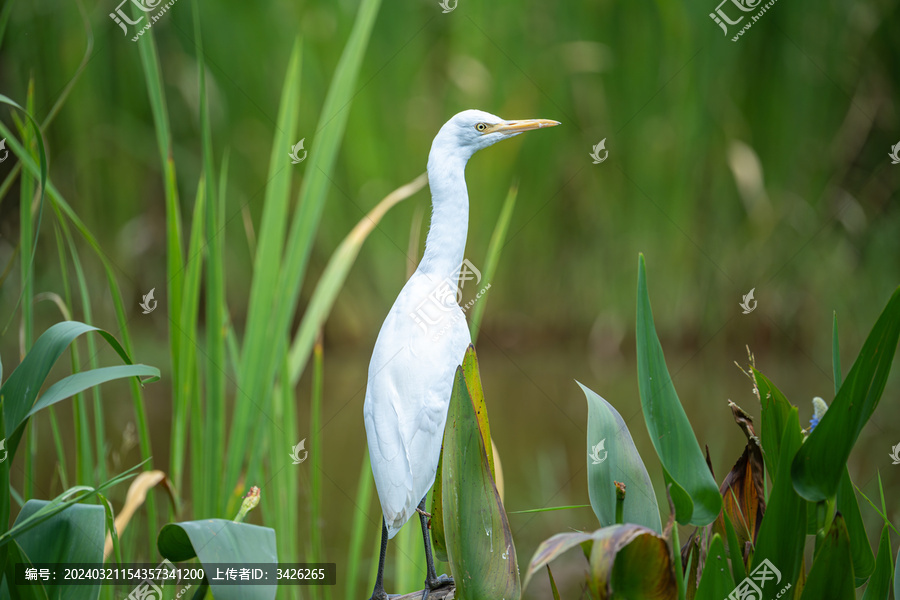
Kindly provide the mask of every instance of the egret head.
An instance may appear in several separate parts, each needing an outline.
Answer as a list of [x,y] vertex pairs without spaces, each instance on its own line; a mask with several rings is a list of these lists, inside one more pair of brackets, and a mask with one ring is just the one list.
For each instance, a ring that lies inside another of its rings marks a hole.
[[461,155],[466,159],[479,150],[520,134],[526,131],[559,125],[557,121],[545,119],[505,120],[495,115],[479,110],[467,110],[457,114],[444,124],[434,141],[433,150],[439,148],[443,151]]

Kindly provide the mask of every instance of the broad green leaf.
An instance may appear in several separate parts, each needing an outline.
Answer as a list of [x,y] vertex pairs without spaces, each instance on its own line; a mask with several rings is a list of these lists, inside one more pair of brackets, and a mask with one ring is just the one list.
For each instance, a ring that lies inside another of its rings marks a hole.
[[524,582],[523,589],[527,587],[531,579],[537,572],[564,553],[573,548],[582,544],[591,542],[597,532],[590,533],[582,532],[566,532],[559,533],[543,541],[536,550],[529,564]]
[[[5,446],[8,456],[0,468],[0,497],[7,498],[9,493],[8,469],[14,457],[28,420],[36,411],[95,385],[118,378],[147,376],[153,380],[159,378],[159,370],[143,365],[134,365],[123,348],[110,333],[80,322],[66,321],[51,326],[38,339],[18,366],[0,388],[0,397],[2,405]],[[71,342],[81,334],[93,331],[98,332],[125,362],[126,366],[106,368],[114,371],[98,369],[77,373],[62,380],[51,386],[39,400],[35,401],[51,369]],[[0,523],[7,523],[9,516],[9,502],[1,502],[0,507]],[[4,558],[0,550],[0,568]]]
[[457,369],[443,440],[442,491],[443,517],[448,558],[459,597],[472,599],[487,598],[503,598],[518,600],[521,592],[515,548],[508,522],[495,484],[492,478],[484,442],[462,367]]
[[792,405],[778,388],[764,375],[751,365],[750,368],[753,378],[755,389],[761,404],[761,425],[760,440],[767,469],[771,476],[778,472],[780,452],[780,446],[784,431],[784,427],[790,413]]
[[856,598],[853,572],[850,553],[850,543],[843,517],[838,512],[818,551],[808,576],[801,600],[852,600]]
[[24,564],[26,569],[33,564],[24,553],[16,541],[14,541],[3,547],[9,551],[9,558],[6,564],[5,576],[0,581],[0,598],[12,598],[11,586],[18,595],[19,600],[49,600],[48,594],[41,582],[31,582],[31,584],[22,586],[15,586],[13,582],[15,581],[15,564]]
[[449,562],[446,544],[446,536],[444,528],[443,493],[442,490],[443,446],[437,467],[435,483],[432,486],[431,527],[432,551],[435,559],[444,562]]
[[[105,511],[101,505],[74,504],[17,537],[17,541],[22,552],[31,563],[102,563],[105,538]],[[101,588],[100,583],[84,585],[79,584],[59,585],[47,588],[49,598],[58,598],[68,600],[96,600],[99,596]],[[24,505],[16,520],[17,525],[51,503],[43,500],[29,500]]]
[[775,476],[765,515],[759,530],[753,561],[754,569],[766,558],[779,569],[783,577],[782,582],[795,583],[800,572],[806,533],[805,529],[807,504],[794,490],[790,477],[791,460],[803,443],[797,408],[793,406],[784,427],[784,433],[780,446],[779,469]]
[[615,480],[624,483],[627,488],[623,509],[623,522],[643,525],[659,534],[662,530],[656,496],[646,469],[623,418],[610,403],[576,380],[586,397],[588,408],[587,451],[588,489],[592,507],[601,525],[606,526],[615,524],[616,504]]
[[84,486],[77,486],[69,488],[50,501],[41,506],[34,512],[27,517],[23,517],[21,512],[15,524],[9,529],[0,533],[0,550],[2,550],[9,541],[16,539],[32,529],[40,525],[71,506],[85,501],[100,492],[121,483],[132,476],[147,461],[144,461],[96,487]]
[[633,524],[621,524],[602,528],[590,533],[584,532],[568,532],[556,534],[539,545],[529,564],[525,579],[526,588],[533,576],[551,562],[569,550],[580,545],[589,557],[590,569],[589,581],[594,592],[601,600],[632,598],[636,600],[676,600],[677,588],[666,540],[648,528]]
[[889,600],[892,573],[893,569],[892,560],[889,526],[884,524],[882,531],[876,560],[874,570],[861,600]]
[[143,378],[144,383],[155,381],[159,379],[160,373],[157,368],[140,364],[130,364],[110,367],[104,367],[76,373],[66,377],[52,385],[40,397],[27,414],[20,425],[39,411],[87,389],[111,381],[133,377]]
[[696,600],[723,600],[735,588],[735,583],[731,576],[723,542],[721,536],[715,533],[710,544],[699,587],[695,596]]
[[900,598],[900,549],[898,549],[898,553],[895,560],[893,578],[893,586],[894,596],[895,600]]
[[[492,478],[496,485],[496,480],[488,416],[474,347],[471,343],[465,353],[462,365],[464,378],[469,396],[475,411],[477,422],[485,447]],[[435,557],[444,562],[448,562],[443,517],[442,471],[443,451],[439,460],[432,496],[432,522],[431,532]]]
[[47,329],[38,339],[22,361],[0,388],[0,394],[3,398],[4,423],[9,436],[6,445],[12,459],[20,436],[13,434],[23,422],[34,405],[35,400],[51,369],[64,351],[75,338],[84,333],[94,331],[98,332],[119,355],[127,365],[133,363],[115,338],[107,332],[80,322],[66,321],[54,325]]
[[464,379],[474,409],[479,430],[481,434],[491,472],[492,478],[495,478],[495,472],[488,414],[474,346],[470,344],[467,349],[462,364]]
[[594,534],[590,560],[590,579],[591,587],[601,600],[610,600],[632,598],[646,600],[677,600],[678,589],[667,542],[664,538],[644,527],[632,524],[624,524],[600,529]]
[[676,518],[679,523],[701,526],[711,523],[719,514],[722,503],[718,488],[707,466],[691,426],[678,397],[666,366],[662,348],[656,333],[647,286],[644,259],[642,254],[639,259],[637,302],[637,351],[639,388],[645,421],[652,441],[662,464],[666,481],[674,483],[671,493],[676,512]]
[[[174,563],[185,561],[197,556],[201,564],[220,563],[264,563],[277,564],[276,538],[274,529],[220,519],[201,520],[166,524],[161,530],[157,540],[157,546],[161,555]],[[275,598],[277,585],[250,585],[246,586],[226,585],[209,580],[210,589],[217,600],[270,600]]]
[[874,326],[830,407],[794,458],[791,473],[794,486],[798,493],[809,501],[820,501],[835,496],[850,453],[861,431],[878,405],[889,374],[900,335],[900,287],[894,293]]
[[861,585],[872,573],[875,567],[875,558],[865,528],[853,485],[847,468],[845,465],[836,497],[836,508],[844,517],[850,540],[854,573],[857,579],[857,585]]

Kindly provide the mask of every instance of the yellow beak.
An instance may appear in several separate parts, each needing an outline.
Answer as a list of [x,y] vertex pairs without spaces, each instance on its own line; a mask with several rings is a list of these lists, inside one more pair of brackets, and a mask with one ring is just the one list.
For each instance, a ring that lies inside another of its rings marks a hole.
[[485,133],[489,133],[498,132],[514,134],[520,133],[525,131],[560,125],[558,121],[546,119],[528,119],[526,120],[520,120],[497,124],[488,129]]

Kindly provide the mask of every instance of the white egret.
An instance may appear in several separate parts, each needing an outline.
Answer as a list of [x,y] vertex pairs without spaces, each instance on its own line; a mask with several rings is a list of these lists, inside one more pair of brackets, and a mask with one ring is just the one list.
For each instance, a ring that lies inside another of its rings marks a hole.
[[457,281],[464,256],[468,222],[468,197],[464,171],[468,160],[477,151],[529,130],[558,125],[557,121],[542,119],[508,121],[479,110],[466,110],[449,119],[434,138],[426,167],[432,195],[433,212],[423,258],[394,303],[380,330],[370,363],[364,409],[364,416],[371,465],[383,513],[383,523],[379,571],[371,600],[387,600],[382,584],[387,543],[418,509],[424,537],[427,570],[423,600],[427,599],[429,592],[452,582],[448,576],[436,577],[424,508],[425,497],[434,482],[455,372],[471,340],[466,321],[456,295]]

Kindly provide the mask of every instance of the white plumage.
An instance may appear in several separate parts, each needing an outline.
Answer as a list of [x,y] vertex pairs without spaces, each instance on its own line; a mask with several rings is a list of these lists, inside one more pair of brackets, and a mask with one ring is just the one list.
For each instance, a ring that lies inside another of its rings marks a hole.
[[[423,258],[415,272],[403,288],[383,324],[376,342],[369,368],[364,414],[371,465],[382,509],[388,538],[392,538],[409,519],[434,482],[455,371],[462,362],[470,337],[465,317],[457,301],[457,281],[464,256],[468,222],[468,196],[464,174],[467,161],[478,150],[528,130],[558,125],[557,121],[543,120],[506,121],[483,111],[467,110],[456,115],[443,126],[433,141],[427,167],[433,210]],[[374,598],[386,597],[380,585],[384,555],[383,551]],[[434,579],[427,534],[425,530],[430,582]]]

